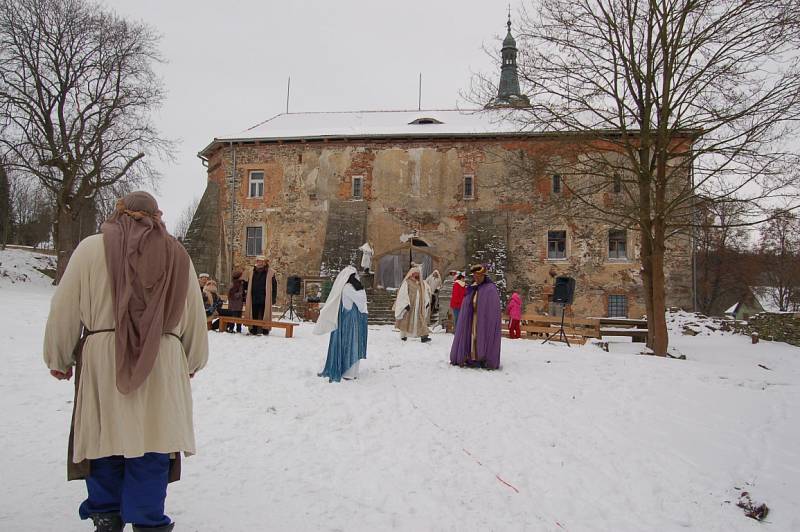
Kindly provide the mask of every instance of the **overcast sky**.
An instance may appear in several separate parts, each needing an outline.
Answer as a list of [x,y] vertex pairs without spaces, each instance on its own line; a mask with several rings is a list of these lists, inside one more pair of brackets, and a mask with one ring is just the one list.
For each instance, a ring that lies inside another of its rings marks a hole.
[[[156,195],[170,225],[182,209],[205,190],[206,172],[196,154],[216,136],[238,132],[286,110],[287,77],[291,76],[290,112],[417,109],[419,72],[423,75],[422,109],[438,109],[470,106],[459,94],[467,90],[473,72],[494,72],[493,59],[482,50],[484,45],[498,53],[505,30],[508,1],[482,0],[405,0],[401,2],[354,0],[227,0],[103,0],[104,4],[125,18],[144,21],[163,35],[160,48],[167,62],[158,67],[169,96],[156,118],[163,135],[179,142],[175,162],[157,164],[165,176]],[[512,3],[512,16],[519,4]]]

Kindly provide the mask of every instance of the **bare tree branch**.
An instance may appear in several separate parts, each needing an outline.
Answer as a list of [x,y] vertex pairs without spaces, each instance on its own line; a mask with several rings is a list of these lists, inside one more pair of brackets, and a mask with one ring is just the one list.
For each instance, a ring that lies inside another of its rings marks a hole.
[[59,279],[73,250],[82,237],[97,231],[96,215],[105,195],[103,189],[129,189],[140,184],[151,184],[158,177],[146,161],[148,156],[169,154],[172,145],[160,136],[150,119],[150,113],[162,103],[164,96],[162,84],[153,71],[153,64],[162,60],[157,49],[159,37],[145,24],[126,21],[101,7],[83,0],[0,0],[0,118],[6,127],[0,142],[0,152],[5,153],[10,167],[35,177],[53,194],[56,208],[55,246],[59,254]]

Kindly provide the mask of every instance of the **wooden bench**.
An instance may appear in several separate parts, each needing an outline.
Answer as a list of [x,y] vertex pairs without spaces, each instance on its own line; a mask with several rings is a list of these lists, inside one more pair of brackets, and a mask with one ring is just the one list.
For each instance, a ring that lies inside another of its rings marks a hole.
[[[520,320],[520,331],[525,334],[521,337],[541,339],[545,338],[551,334],[557,332],[561,323],[561,317],[537,315],[530,313],[523,313]],[[588,338],[600,338],[600,328],[598,319],[588,318],[580,318],[564,317],[564,331],[570,343],[585,344]],[[508,336],[508,324],[504,322],[503,327],[503,334]],[[551,340],[560,340],[559,335],[555,335]],[[504,314],[504,321],[509,318]]]
[[227,316],[219,316],[219,331],[221,332],[225,330],[228,324],[241,324],[247,326],[257,326],[263,328],[280,328],[285,330],[285,338],[293,338],[293,333],[294,323],[272,321],[268,322],[261,320],[250,319]]
[[600,325],[600,332],[601,336],[619,336],[632,338],[632,342],[646,342],[648,337],[648,323],[646,319],[612,318],[598,318]]

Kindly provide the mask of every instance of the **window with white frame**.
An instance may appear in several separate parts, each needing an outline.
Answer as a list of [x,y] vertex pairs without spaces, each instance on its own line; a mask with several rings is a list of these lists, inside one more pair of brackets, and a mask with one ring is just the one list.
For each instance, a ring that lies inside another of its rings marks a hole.
[[621,230],[611,229],[608,234],[608,255],[609,259],[627,259],[627,235],[625,230]]
[[246,227],[246,256],[257,256],[263,254],[263,227],[259,226]]
[[352,199],[363,199],[363,176],[352,176]]
[[628,298],[624,295],[608,295],[608,317],[627,317],[628,313]]
[[547,253],[548,259],[566,259],[566,230],[558,230],[556,231],[548,231],[548,251]]
[[560,175],[561,174],[553,174],[552,179],[552,192],[555,193],[561,193],[562,187],[562,179]]
[[463,183],[463,199],[474,199],[475,195],[474,184],[474,175],[465,175]]
[[265,175],[263,171],[249,171],[249,185],[248,190],[250,198],[259,198],[264,196],[264,179]]

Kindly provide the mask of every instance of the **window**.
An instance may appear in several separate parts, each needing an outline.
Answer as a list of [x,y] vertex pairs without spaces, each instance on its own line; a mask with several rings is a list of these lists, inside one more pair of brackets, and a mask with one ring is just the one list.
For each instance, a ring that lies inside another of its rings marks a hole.
[[463,199],[474,199],[474,175],[464,175],[463,192]]
[[548,259],[562,259],[566,258],[566,231],[548,231]]
[[428,117],[421,117],[416,119],[409,123],[409,125],[423,125],[440,124],[444,123],[434,118]]
[[608,237],[608,255],[609,259],[627,259],[627,236],[625,230],[609,230]]
[[264,197],[264,171],[250,171],[249,174],[249,197],[254,198]]
[[622,192],[622,183],[621,176],[618,174],[614,174],[613,179],[612,190],[613,188],[613,193],[618,194]]
[[552,179],[552,192],[555,193],[560,193],[561,191],[562,185],[561,178],[560,174],[553,174]]
[[352,179],[352,198],[357,199],[363,199],[363,176],[354,176]]
[[263,254],[263,250],[262,246],[263,240],[263,228],[259,226],[254,227],[246,227],[246,256],[257,256]]
[[628,311],[628,298],[624,295],[608,295],[608,317],[627,317]]

